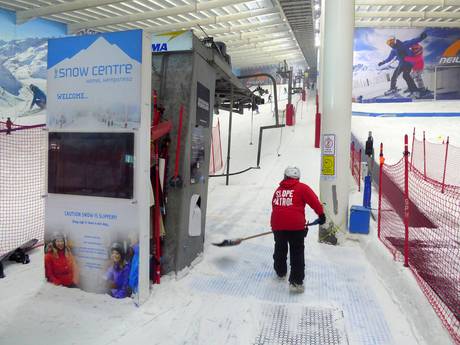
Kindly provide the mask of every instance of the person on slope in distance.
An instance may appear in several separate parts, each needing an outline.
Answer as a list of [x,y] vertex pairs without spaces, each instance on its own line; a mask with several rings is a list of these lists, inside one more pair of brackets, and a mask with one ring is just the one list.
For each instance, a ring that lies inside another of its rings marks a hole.
[[397,79],[402,72],[403,78],[407,84],[409,92],[417,92],[417,87],[410,73],[412,68],[412,63],[405,61],[405,57],[414,55],[410,48],[414,45],[420,42],[428,36],[424,31],[419,37],[409,40],[403,42],[393,37],[387,40],[387,45],[391,47],[392,49],[388,57],[384,60],[378,63],[378,66],[381,66],[387,63],[392,62],[395,58],[399,61],[398,65],[394,71],[390,83],[390,89],[384,94],[389,94],[394,93],[398,91],[396,85]]
[[316,213],[320,220],[319,224],[324,224],[326,219],[322,205],[317,196],[310,187],[299,181],[300,177],[300,171],[298,167],[292,166],[288,166],[284,172],[284,178],[280,183],[273,196],[272,201],[271,225],[275,241],[273,258],[274,260],[274,269],[277,275],[280,279],[284,279],[287,273],[287,254],[289,248],[290,258],[290,273],[289,277],[290,291],[302,293],[304,290],[303,282],[305,275],[304,239],[308,230],[305,219],[305,206],[308,204]]
[[68,287],[75,287],[78,283],[78,271],[75,262],[75,260],[69,248],[63,235],[59,233],[55,233],[52,237],[52,241],[46,246],[45,263],[45,275],[48,281],[56,285],[60,285]]
[[47,101],[45,93],[35,85],[31,84],[30,86],[30,90],[31,90],[33,94],[33,97],[30,108],[31,110],[34,105],[36,105],[42,110],[46,107],[46,103]]

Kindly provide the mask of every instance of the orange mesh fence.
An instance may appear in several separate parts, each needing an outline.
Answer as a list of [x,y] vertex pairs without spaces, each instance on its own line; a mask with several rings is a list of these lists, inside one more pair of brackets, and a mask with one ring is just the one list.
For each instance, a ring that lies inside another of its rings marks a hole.
[[0,256],[18,247],[25,242],[34,238],[42,241],[44,234],[44,203],[43,199],[46,155],[46,133],[43,129],[44,125],[32,126],[22,126],[12,125],[9,129],[6,123],[0,122]]
[[460,147],[457,147],[449,143],[449,138],[443,144],[432,143],[425,139],[425,133],[424,131],[422,140],[415,138],[415,131],[414,129],[413,140],[413,144],[411,162],[414,167],[422,173],[424,177],[435,180],[441,183],[440,186],[441,190],[446,185],[460,186]]
[[[408,264],[419,284],[456,344],[460,344],[460,191],[460,187],[449,185],[443,186],[440,182],[425,176],[424,172],[409,163],[408,180],[409,191],[408,196],[409,213],[408,224]],[[383,165],[381,185],[380,226],[379,232],[381,241],[386,245],[397,259],[404,258],[405,233],[404,214],[404,183],[405,179],[404,164],[404,158],[395,165]]]

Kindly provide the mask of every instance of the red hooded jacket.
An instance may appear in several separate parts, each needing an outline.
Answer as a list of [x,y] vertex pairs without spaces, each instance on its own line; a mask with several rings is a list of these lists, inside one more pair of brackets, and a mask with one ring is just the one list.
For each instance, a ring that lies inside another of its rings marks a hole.
[[311,188],[305,184],[296,179],[288,178],[280,182],[280,185],[274,194],[272,201],[271,226],[273,231],[285,230],[289,231],[296,230],[304,230],[306,224],[305,217],[305,207],[307,203],[319,216],[324,213],[323,207],[318,198]]
[[73,261],[71,257],[66,255],[64,250],[58,250],[56,255],[51,251],[45,255],[45,274],[47,279],[51,282],[56,285],[70,286],[70,285],[74,284],[74,274]]

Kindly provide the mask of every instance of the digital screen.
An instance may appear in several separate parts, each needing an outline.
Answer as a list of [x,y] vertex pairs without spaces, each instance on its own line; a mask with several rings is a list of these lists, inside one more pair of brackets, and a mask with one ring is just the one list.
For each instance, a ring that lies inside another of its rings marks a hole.
[[73,133],[53,132],[49,134],[48,159],[48,192],[50,193],[133,199],[134,150],[134,133]]

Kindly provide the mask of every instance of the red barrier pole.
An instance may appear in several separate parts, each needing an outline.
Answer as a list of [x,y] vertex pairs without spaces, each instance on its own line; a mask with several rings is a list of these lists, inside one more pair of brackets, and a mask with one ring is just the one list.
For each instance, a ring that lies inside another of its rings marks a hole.
[[178,131],[177,138],[177,142],[176,151],[175,164],[174,177],[178,177],[179,161],[180,151],[181,137],[183,118],[184,106],[180,104],[179,117]]
[[424,162],[424,178],[426,181],[426,148],[425,141],[426,143],[425,138],[425,131],[423,131],[423,146]]
[[447,161],[448,155],[449,137],[447,137],[446,148],[445,155],[444,170],[443,174],[442,189],[442,193],[444,193],[445,184],[446,168]]
[[414,126],[413,133],[412,144],[411,153],[412,151],[410,166],[411,171],[412,171],[413,157],[414,153],[414,149],[415,133],[415,128]]
[[315,124],[315,148],[319,148],[320,146],[320,142],[321,124],[321,113],[316,113]]
[[382,185],[382,175],[384,163],[383,147],[383,143],[381,143],[380,146],[380,150],[379,161],[380,165],[379,172],[379,190],[378,211],[378,237],[380,240],[381,234],[381,213]]
[[352,177],[354,174],[354,155],[355,157],[354,152],[354,141],[352,141],[350,150],[351,162],[351,167]]
[[157,261],[155,279],[155,283],[160,284],[160,276],[161,272],[160,265],[161,256],[160,249],[160,219],[161,215],[160,210],[160,202],[159,197],[160,199],[159,186],[160,182],[159,175],[159,157],[158,140],[156,140],[154,146],[155,173],[155,200],[154,217],[155,231],[154,235],[155,239],[155,248],[156,246],[155,256]]
[[358,164],[359,162],[358,171],[358,191],[360,191],[361,177],[361,165],[362,149],[360,149],[359,152],[359,159]]
[[404,254],[404,266],[408,268],[409,244],[409,194],[408,177],[409,179],[408,172],[408,157],[409,153],[408,148],[408,138],[407,133],[404,138],[404,164],[405,168],[404,191],[404,217],[405,231]]

